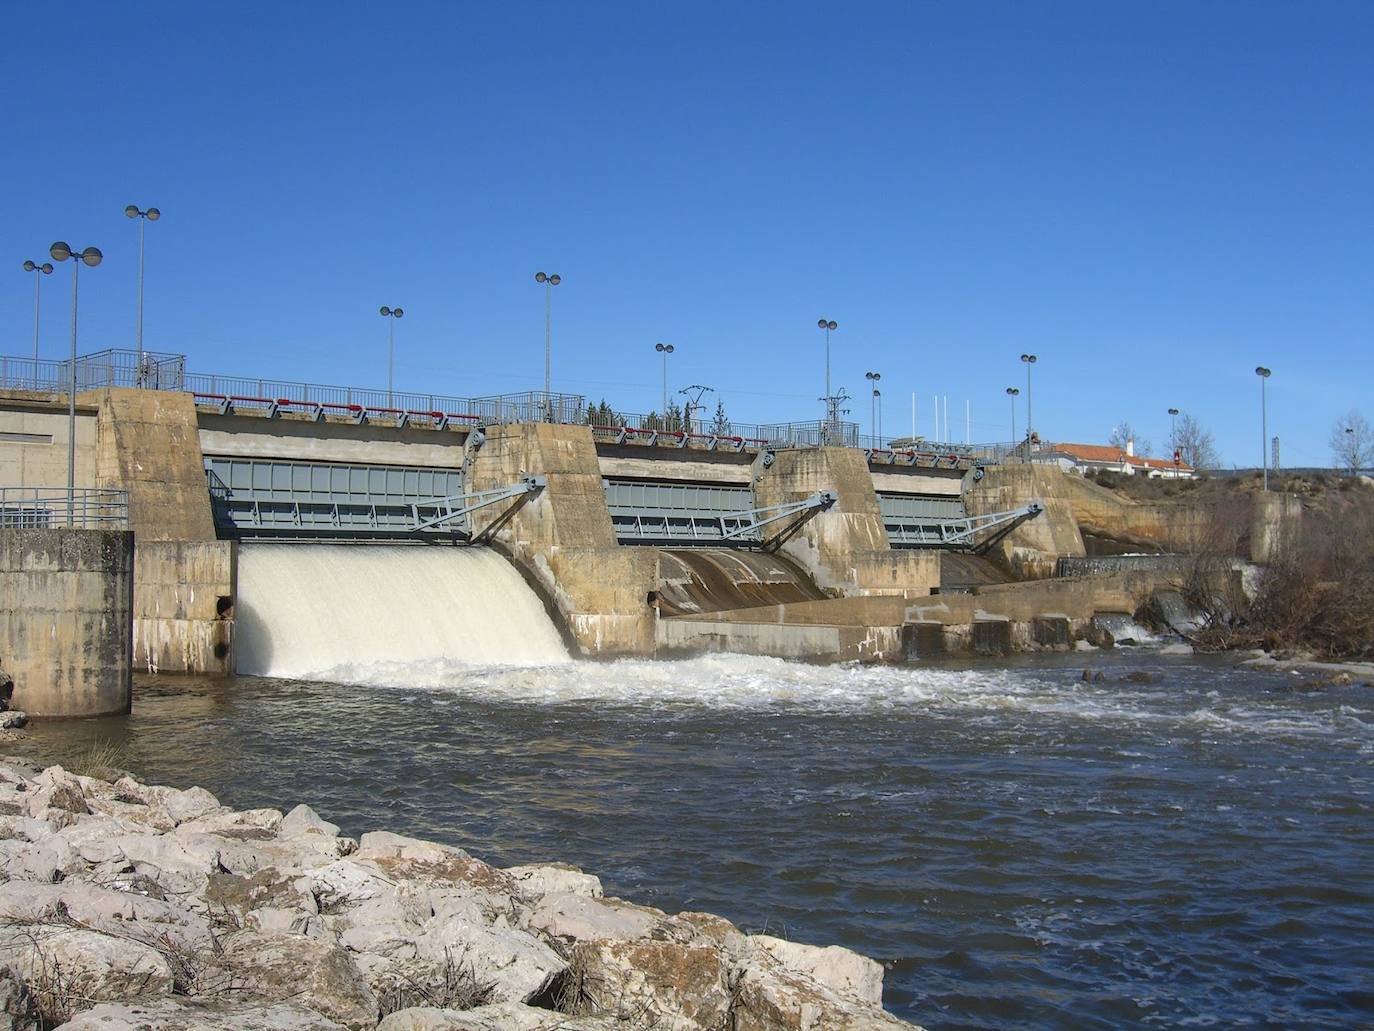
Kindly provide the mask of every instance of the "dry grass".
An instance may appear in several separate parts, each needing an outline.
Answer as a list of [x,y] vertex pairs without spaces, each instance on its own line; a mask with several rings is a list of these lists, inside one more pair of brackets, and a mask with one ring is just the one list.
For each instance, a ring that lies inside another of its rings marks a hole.
[[91,745],[71,762],[70,770],[78,775],[105,780],[116,779],[124,773],[124,767],[128,759],[127,751],[123,746],[108,740],[98,740]]
[[378,993],[382,1016],[411,1007],[433,1007],[441,1009],[466,1010],[481,1006],[491,1001],[495,986],[492,982],[479,981],[465,949],[455,956],[452,950],[446,948],[444,961],[436,971],[420,976],[404,971],[398,971]]

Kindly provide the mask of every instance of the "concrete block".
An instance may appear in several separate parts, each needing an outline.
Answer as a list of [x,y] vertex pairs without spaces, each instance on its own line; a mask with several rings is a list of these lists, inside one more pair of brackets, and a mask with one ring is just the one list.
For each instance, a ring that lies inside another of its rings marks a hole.
[[941,658],[946,655],[944,624],[936,621],[921,621],[902,624],[902,655],[908,662],[923,659]]
[[1011,650],[1011,630],[1010,621],[1003,619],[974,619],[971,628],[971,649],[976,656],[1000,656],[1008,654]]
[[1031,620],[1031,636],[1034,643],[1046,647],[1068,646],[1071,642],[1070,619],[1064,615],[1040,615]]

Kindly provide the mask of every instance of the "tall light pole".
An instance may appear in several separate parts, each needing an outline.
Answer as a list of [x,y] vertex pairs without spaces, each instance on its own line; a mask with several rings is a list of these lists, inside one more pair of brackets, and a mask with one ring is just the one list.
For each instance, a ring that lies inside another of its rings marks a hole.
[[67,495],[67,524],[69,528],[74,526],[75,450],[76,423],[75,414],[78,297],[79,268],[83,264],[93,268],[101,263],[103,256],[100,250],[92,246],[76,253],[66,242],[57,241],[50,248],[50,255],[58,262],[73,259],[73,277],[71,342],[69,376],[69,423]]
[[138,286],[137,325],[136,343],[137,349],[136,386],[142,386],[144,378],[143,357],[144,287],[144,246],[145,226],[147,221],[157,221],[160,217],[160,210],[154,206],[143,211],[133,204],[126,206],[124,213],[130,218],[139,220],[139,263]]
[[546,307],[544,383],[546,418],[552,422],[551,375],[551,289],[561,283],[561,276],[557,274],[546,274],[541,271],[536,273],[535,278],[536,282],[546,285]]
[[661,415],[666,419],[667,409],[667,391],[666,368],[668,355],[672,354],[675,349],[673,345],[660,342],[655,345],[655,350],[662,355],[662,390]]
[[379,314],[388,319],[388,375],[387,408],[393,407],[393,380],[394,358],[394,333],[395,321],[404,316],[404,310],[398,307],[394,308],[383,306],[379,309]]
[[[1174,407],[1170,407],[1167,411],[1171,418],[1171,425],[1170,448],[1174,455],[1180,457],[1180,450],[1176,433],[1176,418],[1180,414],[1180,410]],[[1179,471],[1179,460],[1176,456],[1174,460],[1174,478],[1177,479]]]
[[1031,461],[1032,438],[1033,432],[1031,379],[1031,366],[1039,360],[1037,355],[1023,353],[1020,357],[1021,361],[1026,364],[1027,380],[1027,462]]
[[1267,422],[1267,398],[1266,381],[1271,375],[1271,371],[1268,367],[1259,366],[1254,370],[1261,380],[1262,422],[1262,444],[1263,490],[1268,491],[1268,445]]
[[1008,386],[1004,392],[1009,396],[1011,415],[1011,435],[1010,439],[1014,448],[1017,439],[1015,427],[1016,420],[1015,415],[1016,398],[1020,392],[1019,388]]
[[40,288],[43,275],[49,275],[53,273],[54,267],[49,261],[39,264],[27,259],[22,266],[24,270],[35,274],[34,336],[33,344],[34,350],[34,372],[36,380],[39,355],[40,323]]
[[[875,438],[881,438],[881,433],[877,426],[876,407],[878,402],[879,392],[877,384],[881,378],[881,374],[874,371],[865,372],[865,378],[870,381],[871,389],[870,412],[870,429]],[[879,440],[875,443],[875,447],[881,447],[881,441]]]
[[825,394],[827,427],[833,429],[834,424],[837,420],[837,402],[833,396],[831,386],[830,333],[838,328],[837,321],[820,318],[818,322],[818,327],[825,332]]

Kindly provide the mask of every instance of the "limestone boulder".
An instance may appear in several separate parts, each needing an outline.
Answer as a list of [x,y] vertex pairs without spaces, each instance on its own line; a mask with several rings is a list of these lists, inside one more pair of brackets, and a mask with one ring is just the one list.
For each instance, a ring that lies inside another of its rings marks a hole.
[[911,1031],[913,1026],[891,1016],[877,1006],[861,1001],[854,996],[837,994],[811,978],[791,971],[765,956],[760,956],[759,961],[736,972],[732,1031]]
[[340,835],[340,826],[324,820],[308,805],[300,804],[287,813],[277,828],[278,835],[284,838],[291,838],[309,835],[316,835],[333,838]]
[[568,966],[565,960],[537,938],[517,928],[491,926],[458,918],[435,918],[415,943],[417,957],[439,967],[468,968],[474,981],[484,988],[490,1001],[527,1002],[548,990]]
[[298,1005],[249,1003],[226,1000],[194,999],[175,997],[144,1002],[120,1004],[104,1003],[84,1012],[62,1025],[63,1031],[344,1031],[345,1026]]
[[475,858],[462,849],[386,832],[369,832],[361,837],[354,859],[369,861],[386,874],[398,880],[409,879],[440,887],[455,887],[462,886],[515,897],[519,892],[516,882],[508,873]]
[[172,972],[164,957],[148,945],[69,926],[42,925],[0,927],[0,964],[8,966],[24,983],[44,1013],[60,1012],[78,998],[84,1003],[129,1000],[169,994],[173,984]]
[[282,813],[277,809],[265,808],[241,811],[227,811],[209,814],[182,822],[177,829],[179,834],[183,832],[216,834],[228,837],[258,840],[274,837],[283,819]]
[[248,875],[240,875],[218,871],[208,875],[204,897],[208,911],[213,915],[223,915],[231,918],[231,922],[243,924],[252,912],[265,909],[290,911],[312,916],[318,913],[315,897],[304,880],[294,875],[271,867]]
[[850,996],[865,1004],[880,1008],[882,1001],[883,971],[879,963],[840,946],[817,947],[764,935],[753,935],[748,938],[749,944],[765,953],[785,969],[813,980],[837,994]]
[[644,939],[627,941],[591,941],[578,943],[573,953],[574,968],[579,974],[578,993],[591,1013],[620,1020],[635,1020],[664,1031],[687,1031],[728,1026],[732,997],[728,979],[729,972],[718,949]]
[[213,794],[200,787],[194,787],[184,790],[158,785],[143,785],[127,776],[115,782],[115,798],[122,801],[140,803],[162,811],[175,825],[226,811]]
[[596,898],[603,897],[602,883],[596,876],[585,873],[575,866],[559,864],[513,866],[505,870],[527,898],[537,898],[547,894],[573,894]]
[[12,881],[0,885],[0,921],[10,924],[29,924],[56,923],[67,917],[86,928],[121,937],[126,937],[156,946],[166,943],[189,949],[202,948],[211,938],[209,923],[203,916],[173,903],[153,898],[141,893],[114,890],[69,879],[59,884],[41,884]]
[[627,940],[647,936],[666,915],[660,911],[614,899],[601,899],[579,894],[560,893],[543,896],[524,917],[523,924],[529,929],[552,937],[573,940],[607,939],[612,940]]
[[223,968],[225,982],[235,985],[235,994],[268,1003],[293,1002],[356,1031],[365,1031],[375,1027],[379,1007],[361,972],[344,949],[334,944],[301,935],[268,935],[244,929],[225,939],[217,961]]
[[30,816],[39,817],[48,809],[57,809],[73,814],[86,814],[90,812],[79,778],[58,766],[54,766],[45,770],[34,779],[27,793],[27,807]]
[[16,973],[6,965],[0,965],[0,1031],[40,1031],[40,1025],[28,990]]

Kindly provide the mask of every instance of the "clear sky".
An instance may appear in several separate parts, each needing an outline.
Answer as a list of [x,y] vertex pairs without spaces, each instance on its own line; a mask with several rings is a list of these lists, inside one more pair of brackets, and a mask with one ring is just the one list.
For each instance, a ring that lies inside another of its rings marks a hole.
[[[400,305],[396,386],[475,395],[542,387],[543,292],[532,277],[540,269],[564,276],[554,295],[554,386],[637,412],[659,407],[658,340],[674,343],[670,385],[711,384],[739,420],[817,419],[825,372],[818,317],[835,318],[834,381],[856,396],[850,417],[869,423],[868,369],[882,372],[886,430],[908,430],[914,390],[921,433],[933,433],[932,395],[948,395],[952,437],[963,440],[964,400],[971,402],[974,440],[1009,437],[1008,385],[1026,386],[1021,352],[1035,351],[1035,424],[1048,439],[1102,441],[1123,418],[1163,448],[1172,404],[1208,423],[1228,464],[1257,465],[1260,447],[1258,363],[1271,367],[1269,421],[1287,465],[1327,463],[1330,423],[1348,409],[1374,410],[1374,2],[1030,3],[1018,2],[774,4],[453,3],[7,4],[3,42],[4,262],[0,285],[1,353],[26,355],[32,347],[32,279],[18,267],[57,239],[103,248],[106,264],[82,277],[81,350],[134,345],[137,230],[124,205],[160,206],[164,219],[148,228],[146,347],[187,353],[195,370],[384,386],[387,329],[377,307]],[[69,265],[46,280],[42,352],[60,358],[68,347]]]

